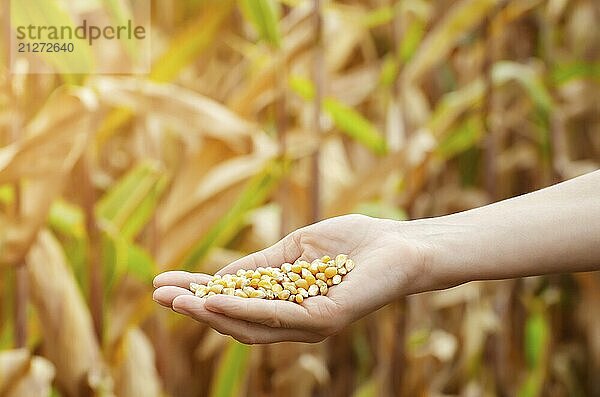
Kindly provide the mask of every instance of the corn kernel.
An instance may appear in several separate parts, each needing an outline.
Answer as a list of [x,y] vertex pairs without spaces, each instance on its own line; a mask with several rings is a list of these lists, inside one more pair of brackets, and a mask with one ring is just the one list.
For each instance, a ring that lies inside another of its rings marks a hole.
[[313,274],[306,268],[303,268],[301,272],[301,276],[302,278],[306,278],[308,276]]
[[309,287],[308,282],[304,279],[299,279],[295,281],[295,285],[300,289],[300,288],[304,289],[308,289]]
[[318,264],[318,271],[320,272],[324,272],[325,270],[328,266],[326,263],[320,262]]
[[235,296],[244,298],[248,298],[248,295],[241,289],[236,289],[234,293]]
[[349,259],[347,259],[345,263],[345,267],[348,272],[349,272],[355,268],[355,264],[354,264],[353,260]]
[[303,268],[308,268],[310,264],[309,263],[309,262],[302,260],[300,262],[299,260],[299,265]]
[[338,274],[337,269],[336,267],[327,267],[324,272],[326,277],[329,279]]
[[302,303],[304,299],[302,295],[298,294],[296,296],[295,294],[295,299],[296,303]]
[[266,293],[264,291],[260,290],[255,290],[248,296],[251,298],[264,298],[266,297]]
[[[291,269],[293,273],[301,274],[302,266],[298,263],[296,263],[292,265],[292,269]],[[288,275],[289,277],[289,274]]]
[[332,281],[333,285],[337,285],[341,283],[342,278],[340,274],[333,276]]
[[265,280],[261,280],[258,284],[258,286],[264,288],[266,290],[270,290],[272,287],[272,283],[271,285],[270,281]]
[[299,279],[300,279],[300,275],[296,273],[292,272],[290,272],[289,274],[288,272],[288,276],[293,283]]
[[281,300],[286,300],[291,296],[290,291],[286,290],[281,290],[283,291],[278,292],[277,297]]
[[308,295],[311,296],[315,296],[319,294],[319,288],[316,284],[312,284],[308,289]]
[[195,296],[202,298],[203,297],[208,293],[208,287],[201,285],[200,285],[196,288],[195,292]]
[[214,284],[214,285],[210,287],[209,291],[214,293],[217,294],[221,293],[224,287],[220,284]]
[[343,254],[338,254],[335,259],[336,265],[338,268],[344,265],[347,259],[347,255]]

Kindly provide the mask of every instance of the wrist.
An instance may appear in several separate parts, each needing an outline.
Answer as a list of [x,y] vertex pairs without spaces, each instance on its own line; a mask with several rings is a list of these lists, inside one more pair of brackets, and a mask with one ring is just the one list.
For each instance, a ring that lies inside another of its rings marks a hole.
[[476,225],[471,224],[453,215],[422,219],[405,222],[401,227],[404,238],[409,239],[419,252],[420,262],[407,288],[407,294],[443,289],[452,287],[476,279],[472,271],[473,263],[477,263],[476,252],[480,252],[477,247],[477,236],[481,233]]

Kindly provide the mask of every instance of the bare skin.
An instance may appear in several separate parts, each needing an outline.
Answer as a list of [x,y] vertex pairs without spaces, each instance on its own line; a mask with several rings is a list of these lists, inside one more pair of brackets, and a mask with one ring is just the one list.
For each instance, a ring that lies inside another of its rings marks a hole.
[[344,278],[344,282],[330,289],[327,296],[312,297],[299,304],[285,301],[250,299],[219,295],[203,298],[196,297],[187,289],[191,281],[206,283],[210,277],[204,274],[172,271],[159,274],[154,281],[154,299],[161,304],[247,344],[287,341],[316,342],[336,333],[354,321],[403,295],[451,287],[474,280],[499,279],[560,272],[600,270],[600,170],[560,184],[525,195],[472,210],[443,217],[401,222],[358,215],[349,215],[333,218],[296,230],[274,245],[240,259],[220,270],[218,274],[233,273],[239,268],[250,269],[260,266],[275,266],[301,258],[312,259],[328,254],[346,253],[356,262],[356,268]]

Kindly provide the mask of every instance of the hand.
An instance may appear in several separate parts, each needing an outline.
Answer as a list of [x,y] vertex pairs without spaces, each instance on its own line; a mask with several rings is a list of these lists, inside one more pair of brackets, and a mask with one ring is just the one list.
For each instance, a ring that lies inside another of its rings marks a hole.
[[331,287],[326,296],[310,297],[301,304],[286,301],[243,298],[218,294],[207,298],[197,298],[188,289],[190,281],[205,284],[211,276],[177,271],[166,272],[157,276],[154,281],[155,291],[153,297],[159,303],[200,322],[206,323],[221,333],[230,335],[242,343],[270,343],[284,341],[318,342],[339,331],[350,323],[388,303],[399,296],[416,291],[416,280],[420,279],[426,269],[425,244],[407,232],[411,223],[372,218],[360,215],[348,215],[326,220],[295,231],[271,247],[244,257],[221,269],[218,274],[234,273],[239,269],[253,269],[260,266],[278,267],[285,262],[293,262],[300,257],[309,261],[325,255],[347,254],[356,264],[356,268],[345,276],[341,284]]

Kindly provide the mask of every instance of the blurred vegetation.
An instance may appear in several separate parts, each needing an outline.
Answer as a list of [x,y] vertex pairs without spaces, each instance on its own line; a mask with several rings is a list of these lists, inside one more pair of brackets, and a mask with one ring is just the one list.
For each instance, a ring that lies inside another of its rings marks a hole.
[[[529,191],[599,168],[600,160],[600,4],[595,0],[416,0],[394,1],[156,0],[152,2],[152,72],[148,75],[72,75],[68,64],[51,64],[57,73],[41,75],[9,74],[6,29],[1,30],[0,80],[0,396],[269,396],[600,396],[600,277],[594,273],[472,283],[447,291],[412,296],[385,307],[332,338],[317,345],[283,344],[247,347],[198,324],[158,308],[151,300],[151,276],[168,268],[212,272],[236,258],[274,243],[282,234],[320,218],[351,212],[401,219],[449,214]],[[106,8],[119,21],[127,12],[120,1],[93,1],[85,12]],[[44,0],[47,18],[68,18],[58,5],[79,3]],[[3,7],[0,16],[6,22],[8,9]],[[77,62],[94,62],[90,54]]]

